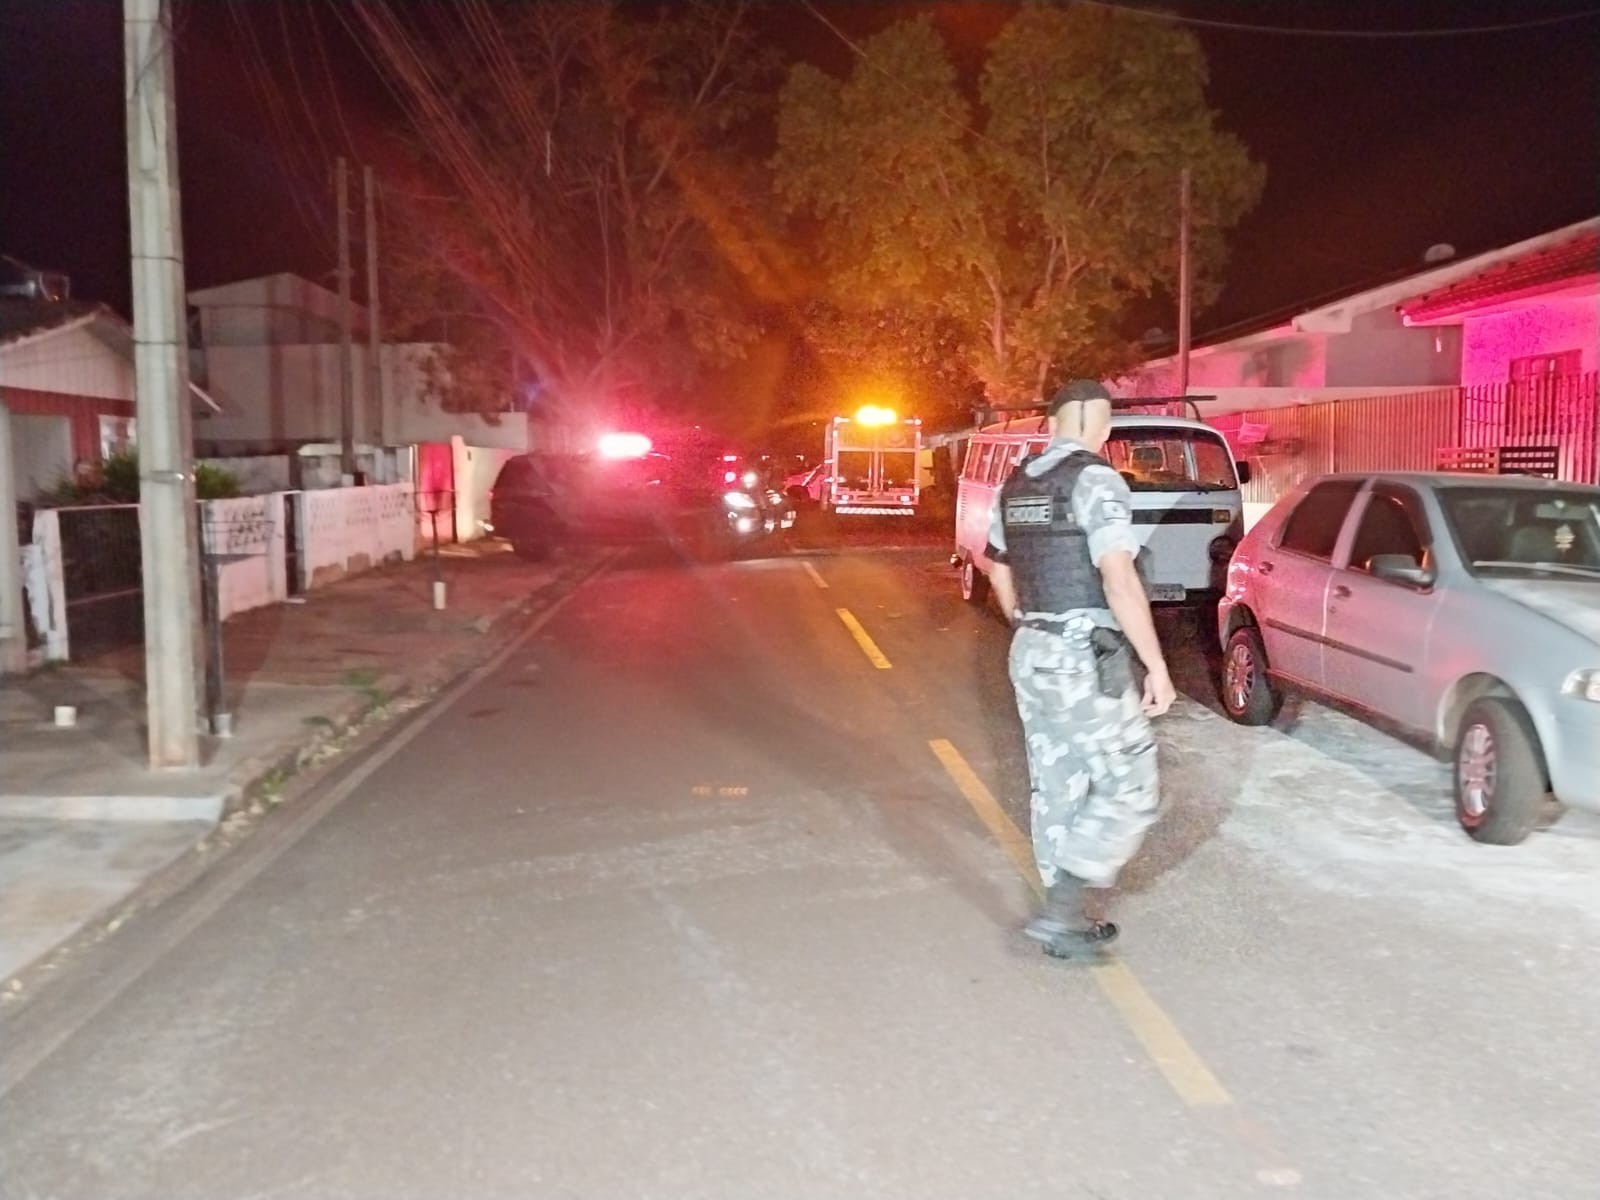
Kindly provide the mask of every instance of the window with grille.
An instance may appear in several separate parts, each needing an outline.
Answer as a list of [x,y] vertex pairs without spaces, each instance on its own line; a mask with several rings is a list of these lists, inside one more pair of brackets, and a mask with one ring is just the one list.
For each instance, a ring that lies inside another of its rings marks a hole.
[[1565,426],[1562,380],[1581,372],[1581,350],[1568,350],[1553,353],[1516,358],[1509,362],[1510,386],[1506,411],[1508,436],[1560,434]]
[[1581,369],[1581,350],[1569,350],[1550,354],[1527,356],[1511,360],[1509,366],[1509,379],[1514,383],[1548,380],[1559,376],[1579,373]]

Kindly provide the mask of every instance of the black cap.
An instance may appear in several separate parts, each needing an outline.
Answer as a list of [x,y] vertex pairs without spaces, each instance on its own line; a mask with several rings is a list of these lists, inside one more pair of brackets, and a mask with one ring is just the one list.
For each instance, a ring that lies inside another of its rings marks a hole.
[[1056,415],[1063,406],[1072,402],[1084,403],[1097,400],[1109,402],[1112,398],[1109,392],[1097,381],[1086,379],[1078,379],[1063,385],[1047,403],[1047,413],[1052,416]]

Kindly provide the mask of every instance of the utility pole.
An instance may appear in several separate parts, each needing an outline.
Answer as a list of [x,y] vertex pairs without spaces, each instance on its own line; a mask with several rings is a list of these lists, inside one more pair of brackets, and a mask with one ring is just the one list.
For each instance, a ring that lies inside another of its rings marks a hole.
[[195,767],[199,760],[199,581],[184,279],[178,183],[170,4],[165,0],[124,0],[127,142],[135,360],[136,412],[140,466],[140,515],[149,765],[153,768]]
[[27,665],[27,646],[21,554],[16,521],[9,516],[17,511],[17,498],[13,470],[14,456],[9,407],[0,398],[0,675],[25,672]]
[[1186,166],[1181,172],[1180,195],[1180,240],[1178,341],[1178,395],[1187,395],[1189,388],[1190,349],[1191,341],[1191,292],[1192,286],[1191,253],[1191,220],[1192,216],[1191,193],[1191,170]]
[[336,169],[336,193],[338,224],[338,277],[340,333],[340,363],[341,474],[353,478],[356,472],[356,460],[354,446],[354,409],[352,355],[351,269],[349,230],[349,193],[348,165],[344,156],[339,156]]
[[386,393],[381,354],[382,344],[380,325],[375,176],[371,166],[364,166],[365,240],[367,275],[366,301],[368,325],[369,371],[367,385],[368,408],[371,416],[368,426],[374,445],[383,446],[383,427],[386,410]]

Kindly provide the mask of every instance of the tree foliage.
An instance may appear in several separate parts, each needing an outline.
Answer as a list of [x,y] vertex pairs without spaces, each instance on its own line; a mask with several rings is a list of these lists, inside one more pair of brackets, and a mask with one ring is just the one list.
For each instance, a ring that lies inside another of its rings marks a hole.
[[834,303],[824,297],[813,297],[805,304],[797,319],[825,376],[826,410],[818,415],[829,416],[859,400],[883,400],[930,418],[964,411],[976,398],[972,375],[962,351],[962,330],[949,317],[892,307],[874,308]]
[[789,214],[817,225],[830,306],[862,319],[842,324],[845,354],[878,314],[894,314],[897,323],[953,330],[961,363],[998,404],[1031,401],[1072,375],[1108,376],[1137,359],[1137,349],[1118,327],[1129,302],[1163,289],[1176,293],[1179,178],[1185,166],[1193,175],[1193,274],[1197,304],[1214,295],[1225,253],[1224,234],[1256,202],[1265,176],[1236,138],[1219,128],[1205,101],[1206,63],[1194,37],[1174,26],[1096,7],[1026,5],[991,44],[975,96],[968,98],[934,25],[924,18],[900,22],[864,43],[863,56],[844,79],[803,64],[792,69],[780,97],[775,177],[780,198]]
[[434,386],[449,407],[495,411],[518,386],[580,408],[656,401],[742,353],[757,331],[752,316],[771,269],[749,231],[755,225],[751,202],[765,192],[738,151],[744,129],[771,96],[776,63],[754,44],[743,4],[696,0],[669,8],[605,2],[498,6],[475,0],[452,6],[433,37],[376,0],[359,0],[356,11],[410,118],[414,186],[398,191],[403,228],[389,241],[395,252],[398,317],[414,335],[448,341],[432,368]]

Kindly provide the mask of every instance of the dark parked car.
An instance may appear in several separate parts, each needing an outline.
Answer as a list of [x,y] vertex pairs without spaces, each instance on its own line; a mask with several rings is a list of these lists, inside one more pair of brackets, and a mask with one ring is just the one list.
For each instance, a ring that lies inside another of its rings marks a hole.
[[608,435],[594,452],[581,454],[528,453],[506,461],[491,492],[490,532],[511,542],[519,556],[537,561],[563,542],[670,542],[714,550],[730,550],[793,524],[793,507],[780,495],[765,486],[762,474],[693,446],[670,455],[656,449],[642,435]]

